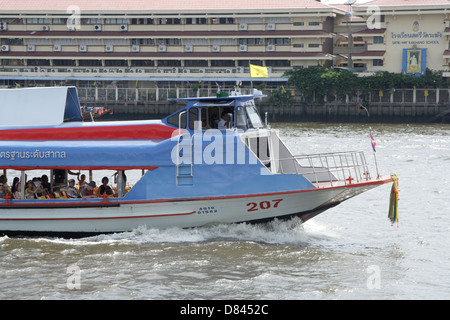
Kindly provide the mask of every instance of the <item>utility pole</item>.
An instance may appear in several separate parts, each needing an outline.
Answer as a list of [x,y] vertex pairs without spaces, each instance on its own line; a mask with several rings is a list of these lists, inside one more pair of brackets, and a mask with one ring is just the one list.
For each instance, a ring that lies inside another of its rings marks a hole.
[[357,1],[355,0],[349,0],[343,4],[348,5],[348,9],[346,13],[346,21],[348,33],[348,58],[347,67],[349,68],[353,68],[352,53],[353,44],[353,40],[351,28],[349,21],[351,20],[352,15],[352,11],[351,6]]

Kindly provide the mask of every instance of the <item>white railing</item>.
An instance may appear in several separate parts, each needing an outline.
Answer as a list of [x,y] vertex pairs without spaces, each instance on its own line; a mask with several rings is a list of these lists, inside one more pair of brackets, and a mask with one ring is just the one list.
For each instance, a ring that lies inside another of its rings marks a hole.
[[339,153],[330,153],[306,155],[294,156],[290,158],[283,159],[279,159],[279,173],[286,174],[301,174],[312,183],[316,183],[318,186],[350,184],[363,182],[371,179],[368,165],[363,152],[343,152]]

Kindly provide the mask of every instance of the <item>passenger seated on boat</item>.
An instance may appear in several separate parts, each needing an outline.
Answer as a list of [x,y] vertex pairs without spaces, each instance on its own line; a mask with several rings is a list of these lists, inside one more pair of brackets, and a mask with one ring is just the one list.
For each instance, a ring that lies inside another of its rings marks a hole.
[[105,192],[107,196],[111,196],[115,194],[114,193],[112,189],[108,184],[109,183],[109,179],[107,177],[103,177],[102,180],[102,184],[99,188],[98,191],[98,195],[102,197]]
[[59,190],[64,191],[65,191],[68,197],[71,198],[80,198],[81,196],[79,192],[75,187],[75,181],[74,179],[70,179],[69,181],[69,185],[67,187],[63,187]]
[[51,186],[49,182],[49,179],[47,175],[42,175],[41,180],[41,184],[43,188],[46,193],[45,195],[47,195],[51,193]]
[[28,200],[33,199],[35,199],[36,188],[32,180],[29,180],[27,183],[27,188],[26,186],[24,198]]
[[85,174],[81,174],[78,178],[79,191],[81,195],[82,194],[84,189],[85,189],[88,183],[86,181],[86,176]]
[[92,198],[96,198],[97,196],[95,193],[94,189],[96,186],[96,185],[95,181],[91,181],[86,187],[83,191],[83,199]]
[[0,178],[0,183],[3,184],[4,191],[6,192],[10,192],[10,189],[7,184],[7,179],[6,175],[1,175]]
[[13,181],[12,187],[11,188],[11,192],[13,199],[21,199],[20,184],[20,179],[17,177],[15,177]]
[[33,182],[35,186],[36,187],[35,192],[37,198],[41,197],[45,197],[48,193],[44,188],[42,184],[41,178],[39,178],[35,177],[34,179],[33,177]]
[[218,123],[218,129],[221,130],[227,129],[227,114],[226,112],[222,112],[221,117],[221,118]]
[[4,198],[6,195],[7,194],[5,190],[4,185],[3,183],[0,183],[0,198]]

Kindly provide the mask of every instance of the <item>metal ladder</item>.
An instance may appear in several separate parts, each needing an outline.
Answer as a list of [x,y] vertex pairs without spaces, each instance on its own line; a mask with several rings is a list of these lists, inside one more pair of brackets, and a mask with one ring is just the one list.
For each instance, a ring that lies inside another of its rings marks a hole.
[[[176,161],[176,186],[193,186],[193,137],[191,138],[188,146],[183,146],[183,163],[181,163],[180,154],[180,139],[183,137],[180,133],[177,140]],[[181,126],[181,115],[187,111],[182,111],[179,116],[179,129]]]
[[183,148],[183,163],[181,163],[179,142],[178,140],[177,148],[177,152],[176,175],[176,185],[179,186],[193,185],[193,164],[192,145],[192,141],[189,146]]

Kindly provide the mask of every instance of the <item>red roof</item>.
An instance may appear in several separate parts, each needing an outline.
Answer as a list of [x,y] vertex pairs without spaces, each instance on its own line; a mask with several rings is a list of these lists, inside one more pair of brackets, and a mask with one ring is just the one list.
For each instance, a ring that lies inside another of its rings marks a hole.
[[384,34],[386,32],[386,28],[374,29],[376,28],[372,29],[367,28],[359,31],[353,32],[353,36],[357,36],[363,34]]
[[75,5],[82,11],[100,11],[104,12],[119,11],[136,11],[140,12],[147,11],[153,12],[158,11],[168,12],[193,11],[201,12],[206,11],[231,10],[256,10],[255,13],[259,10],[294,9],[328,9],[333,10],[333,7],[327,5],[314,0],[248,0],[244,1],[240,0],[215,1],[207,0],[193,0],[189,1],[183,0],[168,0],[164,1],[150,0],[84,0],[15,0],[0,0],[0,11],[42,11],[49,12],[60,11],[67,12],[68,8]]
[[353,54],[353,57],[383,57],[385,55],[386,51],[385,51],[379,50],[381,51],[366,51],[359,53],[357,53]]
[[357,7],[378,6],[381,7],[398,7],[403,6],[407,7],[416,6],[422,7],[427,6],[440,5],[444,5],[449,6],[449,1],[447,0],[375,0],[367,3],[356,5],[354,6]]

